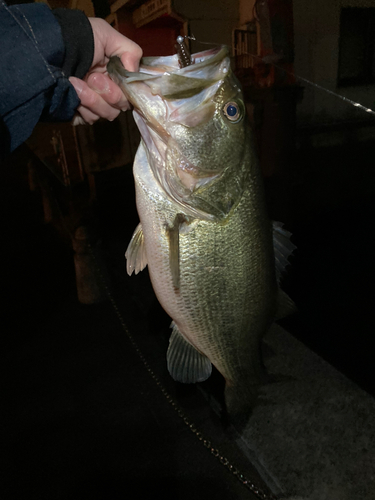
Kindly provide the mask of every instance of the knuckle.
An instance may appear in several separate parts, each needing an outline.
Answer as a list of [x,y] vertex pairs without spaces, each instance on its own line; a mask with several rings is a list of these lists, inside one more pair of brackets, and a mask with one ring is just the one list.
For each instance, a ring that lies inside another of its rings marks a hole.
[[90,108],[95,107],[98,103],[99,97],[97,93],[93,90],[89,88],[87,88],[81,92],[81,101],[83,105]]
[[119,110],[114,110],[111,114],[111,116],[107,119],[112,122],[113,121],[116,119],[120,112]]
[[107,102],[112,105],[119,105],[124,100],[124,96],[120,88],[119,87],[115,87],[108,95]]
[[142,48],[138,45],[136,45],[136,47],[134,51],[136,56],[136,57],[141,58],[142,58],[143,54],[143,52]]

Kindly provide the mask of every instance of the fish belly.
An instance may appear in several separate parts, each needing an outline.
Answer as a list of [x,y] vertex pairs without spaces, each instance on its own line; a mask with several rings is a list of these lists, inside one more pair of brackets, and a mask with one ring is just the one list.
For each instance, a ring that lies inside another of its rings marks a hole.
[[257,385],[261,376],[259,341],[271,323],[276,305],[276,288],[271,226],[256,193],[251,193],[251,183],[244,193],[240,202],[225,221],[219,223],[196,220],[181,227],[179,239],[179,265],[180,279],[178,289],[174,286],[170,266],[168,231],[173,225],[176,215],[184,212],[179,206],[165,196],[164,192],[156,182],[150,169],[144,149],[141,144],[134,165],[136,187],[137,207],[143,230],[150,276],[155,293],[161,305],[174,321],[182,335],[197,349],[206,356],[225,378],[230,386],[244,380]]

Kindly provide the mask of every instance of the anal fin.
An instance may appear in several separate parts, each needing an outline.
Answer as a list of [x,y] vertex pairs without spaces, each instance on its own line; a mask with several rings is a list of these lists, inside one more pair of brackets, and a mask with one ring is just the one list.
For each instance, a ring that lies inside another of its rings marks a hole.
[[212,371],[212,365],[208,358],[199,352],[187,341],[183,337],[174,323],[172,323],[173,328],[167,353],[167,364],[168,370],[173,379],[176,381],[184,383],[192,383],[201,382],[209,378]]
[[125,254],[127,261],[127,272],[129,276],[134,272],[137,274],[144,269],[147,265],[147,259],[144,240],[144,236],[141,223],[139,223],[134,232]]

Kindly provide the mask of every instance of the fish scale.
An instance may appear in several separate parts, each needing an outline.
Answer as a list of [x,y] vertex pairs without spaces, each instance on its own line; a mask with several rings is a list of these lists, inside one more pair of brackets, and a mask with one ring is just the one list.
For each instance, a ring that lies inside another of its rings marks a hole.
[[260,202],[247,190],[228,221],[220,224],[200,220],[189,232],[180,236],[180,286],[178,290],[174,288],[169,265],[169,251],[167,237],[162,234],[167,220],[171,224],[179,210],[178,206],[163,197],[163,192],[155,182],[145,154],[138,154],[134,166],[138,211],[144,232],[151,280],[158,299],[166,311],[174,320],[180,331],[198,350],[206,355],[225,378],[237,384],[247,384],[249,392],[260,383],[258,343],[266,327],[264,319],[269,322],[272,317],[276,296],[271,227],[265,212],[255,218],[251,214],[260,211]]

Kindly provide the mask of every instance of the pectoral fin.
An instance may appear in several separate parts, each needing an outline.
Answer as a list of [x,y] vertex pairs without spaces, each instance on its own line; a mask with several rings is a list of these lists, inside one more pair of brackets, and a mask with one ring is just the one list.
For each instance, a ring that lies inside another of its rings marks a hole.
[[290,264],[288,259],[296,248],[296,246],[290,241],[291,233],[284,229],[282,223],[278,222],[273,222],[273,239],[276,271],[276,275],[278,283],[280,282],[281,278],[285,271],[286,266]]
[[179,248],[180,226],[187,220],[185,216],[179,213],[175,217],[172,227],[167,227],[167,233],[169,245],[169,259],[170,267],[173,283],[176,288],[179,288],[180,282],[179,252]]
[[127,272],[129,276],[134,272],[137,274],[144,269],[147,265],[147,258],[145,249],[144,236],[141,223],[139,223],[134,232],[125,254],[127,261]]
[[212,369],[211,363],[207,357],[200,353],[188,342],[184,338],[179,331],[176,325],[172,322],[173,330],[170,339],[169,347],[167,353],[167,364],[168,370],[173,379],[179,382],[186,383],[192,383],[201,382],[207,379],[211,375]]

